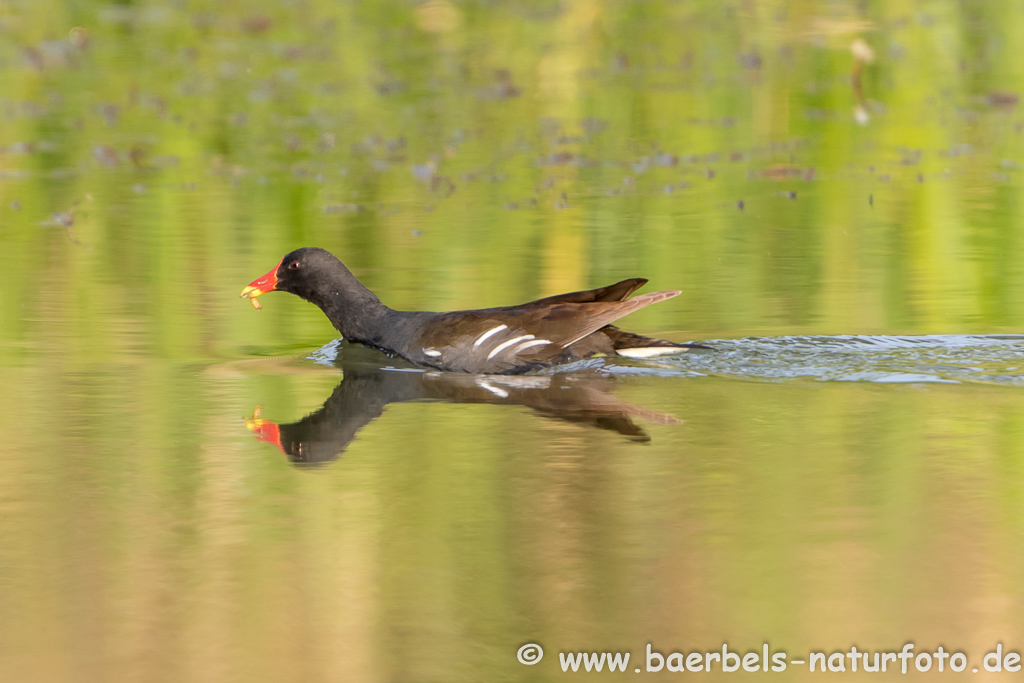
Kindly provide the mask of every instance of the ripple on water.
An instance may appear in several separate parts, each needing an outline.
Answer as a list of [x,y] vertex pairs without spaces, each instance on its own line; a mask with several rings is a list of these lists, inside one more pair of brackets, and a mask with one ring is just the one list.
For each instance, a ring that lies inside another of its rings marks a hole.
[[1024,335],[930,335],[922,336],[803,336],[703,341],[714,348],[714,352],[691,353],[665,359],[658,365],[677,369],[682,373],[760,380],[791,380],[806,379],[822,381],[890,383],[977,383],[1024,384]]

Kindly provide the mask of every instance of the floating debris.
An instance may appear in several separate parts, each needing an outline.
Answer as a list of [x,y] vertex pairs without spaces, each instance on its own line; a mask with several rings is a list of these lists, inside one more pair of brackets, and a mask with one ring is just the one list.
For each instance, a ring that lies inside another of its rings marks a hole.
[[650,164],[650,157],[644,157],[638,161],[631,164],[633,171],[638,174],[642,174],[649,168]]
[[80,50],[88,48],[89,40],[89,36],[88,32],[84,27],[76,26],[69,30],[69,40],[72,45]]
[[[759,174],[762,178],[775,181],[783,181],[795,178],[799,178],[805,176],[805,170],[797,167],[786,164],[776,164],[760,170]],[[806,170],[813,174],[813,169]]]
[[377,93],[382,96],[388,96],[404,92],[408,89],[408,85],[404,81],[398,80],[383,80],[372,84]]
[[437,163],[433,160],[423,164],[414,164],[410,167],[413,175],[419,180],[428,183],[432,181],[435,176],[437,168]]
[[1019,98],[1018,93],[1007,91],[990,91],[987,96],[987,101],[990,107],[1009,109],[1013,108],[1018,104]]
[[87,194],[75,202],[65,211],[51,214],[50,218],[43,221],[40,225],[47,226],[56,226],[63,227],[70,241],[79,246],[86,246],[75,237],[71,229],[75,222],[75,210],[84,202],[91,202],[93,198],[91,194]]
[[558,151],[537,160],[537,166],[546,166],[569,165],[579,158],[571,152],[562,150],[564,151]]
[[347,203],[342,203],[340,204],[329,204],[322,207],[323,212],[327,214],[342,214],[359,213],[365,211],[365,207],[359,204]]
[[760,69],[762,66],[762,59],[759,53],[753,51],[749,53],[739,55],[738,60],[741,67],[750,70]]
[[591,136],[596,135],[604,131],[608,128],[608,123],[606,120],[593,118],[586,118],[580,121],[581,127],[586,134]]
[[95,145],[93,148],[93,156],[95,160],[104,166],[113,168],[119,166],[121,163],[118,152],[111,147],[106,145]]
[[669,168],[677,166],[679,162],[679,158],[676,154],[660,153],[655,157],[655,163],[660,166]]
[[434,194],[445,198],[452,195],[456,189],[456,185],[446,176],[435,176],[430,183],[430,191]]
[[431,33],[444,33],[456,30],[462,25],[462,14],[457,6],[447,0],[430,0],[418,6],[415,11],[415,16],[417,24],[421,30]]
[[120,107],[113,104],[106,103],[98,105],[97,110],[99,115],[104,119],[107,126],[110,127],[114,127],[118,123],[120,115]]
[[252,35],[258,35],[266,32],[272,27],[272,19],[266,15],[262,14],[257,14],[244,18],[241,22],[241,28],[243,32]]
[[317,147],[318,151],[322,153],[327,153],[333,151],[335,148],[337,140],[335,133],[331,132],[325,132],[320,137]]
[[146,169],[145,159],[149,152],[146,148],[139,144],[134,144],[129,150],[127,155],[132,164],[138,169],[142,170]]
[[900,162],[901,165],[909,166],[911,165],[919,165],[924,150],[916,149],[901,149],[903,156]]
[[514,83],[510,72],[505,69],[499,69],[494,73],[495,83],[483,89],[478,92],[478,98],[486,100],[502,100],[515,98],[520,96],[522,92],[521,88]]

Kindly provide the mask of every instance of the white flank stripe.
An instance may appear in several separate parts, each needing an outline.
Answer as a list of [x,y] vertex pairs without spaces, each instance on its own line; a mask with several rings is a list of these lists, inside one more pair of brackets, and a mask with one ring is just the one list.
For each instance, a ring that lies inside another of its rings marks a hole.
[[536,346],[551,344],[550,340],[539,339],[531,341],[527,341],[521,344],[513,351],[513,355],[517,355],[526,349]]
[[524,336],[517,337],[502,343],[495,347],[486,358],[489,360],[508,347],[520,342],[534,339],[534,335],[522,335]]
[[507,329],[507,325],[501,324],[485,332],[478,337],[474,343],[474,348],[478,347],[486,340],[493,335],[506,329]]
[[476,383],[481,387],[490,392],[496,395],[501,398],[507,398],[510,394],[508,392],[493,386],[486,381],[482,380],[478,380]]
[[424,354],[431,357],[437,357],[441,356],[441,352],[433,348],[424,348],[423,351]]
[[644,348],[639,348],[619,349],[615,351],[618,355],[630,358],[643,359],[678,353],[686,351],[686,348],[676,347],[646,347]]

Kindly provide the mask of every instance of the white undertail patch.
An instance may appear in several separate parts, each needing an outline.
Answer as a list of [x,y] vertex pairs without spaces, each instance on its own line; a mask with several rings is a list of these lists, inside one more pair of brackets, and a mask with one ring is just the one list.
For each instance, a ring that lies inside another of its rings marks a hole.
[[501,324],[486,331],[477,338],[473,344],[474,348],[479,347],[482,343],[495,334],[507,329],[507,325]]
[[640,348],[617,349],[616,353],[621,356],[637,359],[644,359],[666,355],[675,354],[686,351],[685,347],[644,347]]
[[513,338],[500,344],[493,349],[492,350],[487,357],[488,361],[496,355],[508,347],[520,342],[535,339],[534,335],[529,335],[529,334]]
[[423,348],[423,352],[426,356],[433,357],[437,357],[441,356],[441,352],[433,348]]

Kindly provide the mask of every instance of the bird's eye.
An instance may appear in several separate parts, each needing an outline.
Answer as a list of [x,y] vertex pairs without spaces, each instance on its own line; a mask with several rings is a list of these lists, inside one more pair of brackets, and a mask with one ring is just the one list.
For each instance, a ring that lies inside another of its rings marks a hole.
[[300,262],[296,260],[288,264],[288,268],[291,270],[298,270],[300,267]]

